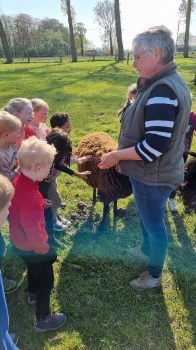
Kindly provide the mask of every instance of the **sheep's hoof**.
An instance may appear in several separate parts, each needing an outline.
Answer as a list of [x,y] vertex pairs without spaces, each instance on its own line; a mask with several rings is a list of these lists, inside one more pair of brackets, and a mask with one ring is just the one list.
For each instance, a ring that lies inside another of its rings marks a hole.
[[97,231],[100,233],[104,233],[104,224],[105,223],[101,222],[100,223],[98,226]]
[[118,210],[114,212],[114,217],[117,217],[122,218],[126,216],[127,210],[122,208],[118,208],[120,209],[116,209]]

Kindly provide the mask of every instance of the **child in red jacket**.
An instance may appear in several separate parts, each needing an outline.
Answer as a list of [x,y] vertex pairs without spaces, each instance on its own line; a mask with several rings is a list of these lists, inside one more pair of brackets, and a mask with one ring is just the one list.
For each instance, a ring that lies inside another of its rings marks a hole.
[[38,183],[48,176],[56,151],[53,145],[49,145],[46,141],[40,140],[37,137],[33,136],[23,142],[21,147],[18,152],[18,160],[21,168],[21,172],[18,177],[14,180],[13,185],[15,189],[15,194],[10,207],[10,237],[15,253],[24,261],[27,266],[28,276],[28,290],[29,296],[28,301],[31,303],[29,298],[32,294],[36,296],[35,302],[36,304],[36,321],[34,325],[34,330],[38,332],[44,332],[50,330],[54,330],[62,326],[65,322],[66,318],[64,314],[56,314],[51,312],[49,307],[51,290],[54,282],[53,268],[52,264],[56,261],[57,256],[55,250],[48,245],[48,235],[45,229],[44,210],[45,203],[43,198],[38,189]]
[[[0,349],[3,350],[19,350],[16,346],[18,339],[17,335],[13,333],[11,334],[8,333],[9,324],[9,320],[7,306],[4,291],[2,280],[2,276],[1,269],[0,270]],[[8,214],[8,210],[10,203],[11,200],[14,194],[14,189],[11,183],[7,178],[0,174],[0,228],[2,227],[1,226],[5,220]]]

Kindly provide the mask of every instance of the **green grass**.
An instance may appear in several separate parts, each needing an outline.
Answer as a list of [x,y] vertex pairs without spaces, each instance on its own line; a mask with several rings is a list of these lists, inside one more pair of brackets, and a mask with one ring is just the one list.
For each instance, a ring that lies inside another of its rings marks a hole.
[[[196,237],[195,233],[196,215],[188,216],[184,214],[184,208],[179,197],[179,213],[173,214],[167,209],[165,218],[169,236],[169,247],[164,269],[162,287],[150,291],[136,292],[129,287],[129,281],[145,270],[145,264],[127,259],[124,249],[141,244],[141,230],[133,196],[119,202],[119,206],[127,210],[126,218],[114,219],[111,206],[103,237],[97,238],[96,233],[102,214],[101,202],[92,207],[92,191],[82,180],[62,174],[58,179],[59,189],[67,207],[63,214],[72,219],[77,213],[78,217],[73,223],[64,240],[67,244],[67,249],[58,251],[59,260],[54,265],[56,290],[51,297],[51,307],[56,311],[64,311],[67,316],[67,322],[59,331],[42,334],[34,334],[33,327],[35,308],[27,304],[27,296],[23,291],[26,285],[26,267],[12,252],[8,247],[4,263],[4,274],[20,282],[19,290],[7,297],[10,319],[10,331],[19,334],[18,346],[22,350],[83,349],[94,350],[167,350],[196,349]],[[125,103],[127,87],[136,81],[138,75],[130,65],[108,61],[70,63],[72,62],[15,63],[10,65],[0,64],[1,86],[1,96],[0,107],[4,106],[11,98],[20,96],[30,98],[38,97],[46,100],[50,107],[50,115],[57,111],[64,111],[71,114],[73,147],[75,151],[82,136],[93,131],[106,131],[117,141],[119,129],[119,120],[116,113]],[[193,95],[193,110],[196,110],[196,88],[191,81],[194,77],[196,67],[193,59],[177,58],[178,70],[186,81]],[[65,262],[69,262],[82,266],[81,271],[69,266]],[[85,202],[86,206],[82,213],[77,206],[80,201]],[[3,233],[8,243],[8,229],[6,223],[3,227]],[[196,149],[195,139],[192,148]]]

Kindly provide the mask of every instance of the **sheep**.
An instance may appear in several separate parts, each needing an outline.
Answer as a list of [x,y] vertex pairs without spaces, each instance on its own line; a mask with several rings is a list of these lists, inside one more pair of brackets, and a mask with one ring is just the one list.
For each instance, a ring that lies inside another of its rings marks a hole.
[[82,164],[78,164],[78,171],[83,171],[87,170],[91,171],[91,175],[85,180],[87,184],[93,188],[93,203],[97,202],[96,201],[96,189],[98,189],[98,200],[104,203],[103,212],[103,216],[100,225],[99,230],[103,229],[105,219],[109,211],[109,204],[114,201],[114,217],[118,216],[117,203],[117,199],[124,198],[132,194],[132,187],[128,177],[119,173],[115,167],[108,169],[101,170],[98,168],[98,164],[106,153],[113,151],[117,149],[117,145],[111,137],[107,133],[103,132],[94,132],[83,137],[78,147],[78,157],[82,157],[88,155],[92,155],[91,161]]
[[186,209],[186,213],[188,213],[192,210],[196,211],[196,153],[191,151],[187,152],[193,157],[185,164],[184,181],[182,184],[179,188],[180,195],[182,196],[183,204],[185,205]]

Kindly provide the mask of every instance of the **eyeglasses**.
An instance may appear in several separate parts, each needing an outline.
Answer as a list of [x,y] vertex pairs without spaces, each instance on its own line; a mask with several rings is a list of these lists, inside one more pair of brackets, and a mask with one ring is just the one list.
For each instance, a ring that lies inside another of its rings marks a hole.
[[137,62],[142,54],[147,53],[145,52],[149,52],[149,50],[144,50],[146,51],[143,51],[137,54],[133,55],[132,54],[132,58],[135,59],[133,60]]

